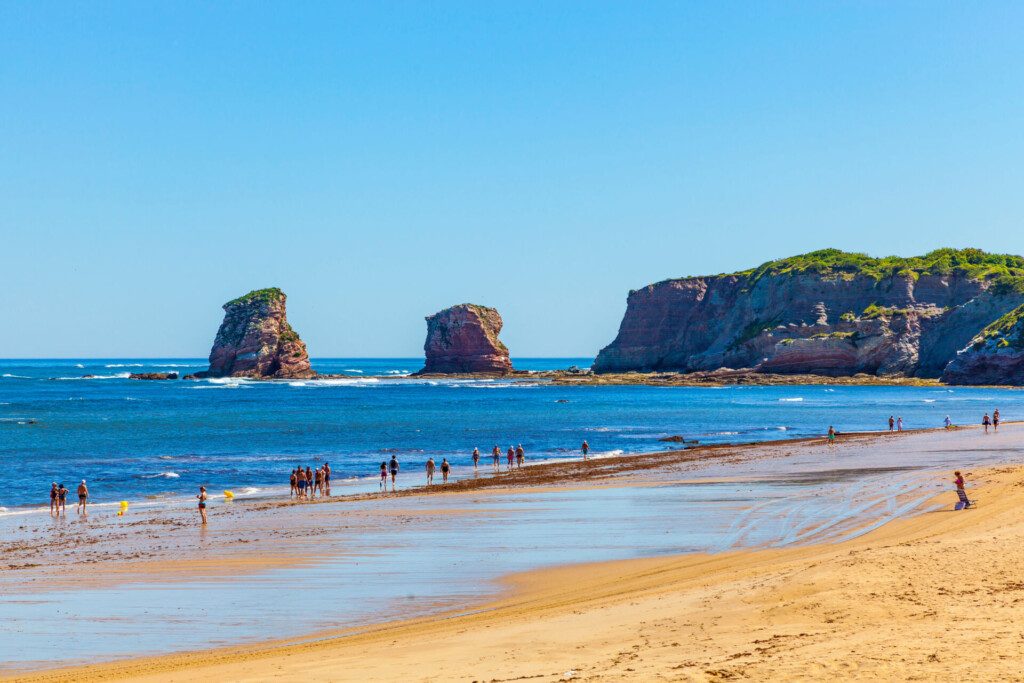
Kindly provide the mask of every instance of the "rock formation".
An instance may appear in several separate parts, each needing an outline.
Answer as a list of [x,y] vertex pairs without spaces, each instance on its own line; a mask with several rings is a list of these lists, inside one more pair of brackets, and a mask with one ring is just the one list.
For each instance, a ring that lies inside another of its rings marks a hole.
[[942,380],[951,384],[974,385],[991,384],[1024,385],[1024,306],[1020,306],[987,327],[947,365]]
[[424,348],[426,356],[425,367],[417,374],[491,374],[504,375],[513,372],[508,350],[498,337],[504,323],[496,309],[472,304],[461,304],[441,311],[426,318],[428,329]]
[[288,323],[286,315],[286,296],[279,288],[258,289],[223,305],[225,315],[216,336],[209,358],[210,370],[196,375],[201,377],[310,378],[316,374],[311,368],[305,344]]
[[839,376],[859,373],[929,377],[938,377],[954,355],[988,324],[1024,302],[1024,257],[992,255],[977,250],[941,249],[922,257],[877,259],[830,249],[767,263],[755,269],[733,274],[668,280],[631,292],[617,338],[596,357],[595,372],[654,371],[706,371],[721,368],[749,368],[770,373],[808,373]]
[[175,380],[179,378],[178,372],[151,372],[147,373],[132,373],[129,375],[129,379],[143,380]]

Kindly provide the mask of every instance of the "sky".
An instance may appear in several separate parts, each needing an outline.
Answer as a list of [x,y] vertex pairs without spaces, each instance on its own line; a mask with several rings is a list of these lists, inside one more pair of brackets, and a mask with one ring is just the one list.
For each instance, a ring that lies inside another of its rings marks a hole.
[[0,357],[202,357],[208,353],[226,301],[252,289],[278,285],[289,295],[289,318],[314,357],[421,357],[426,314],[467,301],[499,308],[512,356],[591,356],[615,337],[629,290],[671,277],[732,271],[828,246],[880,255],[915,255],[946,245],[1024,254],[1024,3],[1014,2],[385,2],[373,3],[0,2]]

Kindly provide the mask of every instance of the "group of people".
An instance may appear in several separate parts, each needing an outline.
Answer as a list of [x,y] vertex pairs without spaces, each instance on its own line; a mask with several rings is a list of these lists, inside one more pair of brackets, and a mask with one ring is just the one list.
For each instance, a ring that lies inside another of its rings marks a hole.
[[903,418],[900,416],[895,418],[891,414],[888,419],[888,424],[889,432],[903,432]]
[[995,409],[991,417],[986,413],[983,418],[982,424],[986,435],[989,431],[990,425],[997,433],[1000,422],[1000,414],[998,409]]
[[[50,514],[57,516],[66,516],[66,498],[70,490],[62,483],[53,482],[50,491]],[[77,488],[78,499],[77,514],[87,514],[87,504],[89,494],[85,479],[83,479]]]
[[318,492],[321,496],[330,496],[331,469],[329,463],[326,462],[315,470],[308,466],[304,470],[301,466],[291,471],[290,480],[290,496],[301,499],[313,499]]

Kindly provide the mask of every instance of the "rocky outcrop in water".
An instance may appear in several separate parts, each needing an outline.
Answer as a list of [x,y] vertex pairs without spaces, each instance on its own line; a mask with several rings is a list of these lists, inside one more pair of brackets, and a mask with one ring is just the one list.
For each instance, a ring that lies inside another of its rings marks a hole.
[[205,372],[196,374],[201,377],[293,378],[309,378],[317,375],[311,368],[305,344],[287,321],[285,294],[278,288],[256,290],[223,305],[225,315],[216,336],[209,358],[210,368]]
[[767,373],[806,373],[837,376],[858,374],[938,377],[960,349],[988,324],[1024,302],[1024,258],[989,254],[980,251],[943,249],[922,257],[875,259],[862,255],[827,250],[767,263],[758,268],[734,274],[668,280],[631,292],[617,338],[596,357],[595,372],[658,371],[708,371],[723,368],[748,368]]
[[472,304],[461,304],[441,311],[426,318],[428,329],[424,347],[426,358],[425,367],[417,374],[473,374],[506,375],[513,371],[508,350],[498,337],[504,323],[496,309]]
[[148,373],[131,373],[128,379],[145,380],[175,380],[179,378],[179,374],[176,372],[152,372]]
[[947,383],[965,385],[1024,385],[1024,306],[1020,306],[987,327],[947,365],[942,378]]

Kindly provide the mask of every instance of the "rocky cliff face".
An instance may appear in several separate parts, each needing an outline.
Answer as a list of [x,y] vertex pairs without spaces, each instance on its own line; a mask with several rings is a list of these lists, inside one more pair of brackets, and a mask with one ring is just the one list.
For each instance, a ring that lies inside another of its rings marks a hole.
[[988,326],[947,365],[942,377],[943,381],[953,384],[971,385],[992,384],[1024,385],[1024,305],[1015,309]]
[[858,373],[938,377],[948,362],[987,324],[1024,302],[1024,258],[988,255],[976,250],[943,250],[911,259],[874,259],[831,249],[766,264],[742,273],[664,281],[630,293],[626,312],[616,339],[598,355],[593,369],[598,372],[649,371],[702,371],[722,368],[753,368],[763,372],[847,375]]
[[209,358],[210,368],[199,376],[218,377],[227,376],[257,378],[310,378],[317,374],[311,369],[305,345],[286,320],[286,296],[280,289],[270,288],[251,292],[224,305],[225,316],[216,336]]
[[426,364],[419,374],[449,374],[476,373],[505,375],[513,372],[508,350],[498,337],[504,323],[496,309],[470,304],[461,304],[441,311],[426,318],[428,327],[425,345]]

